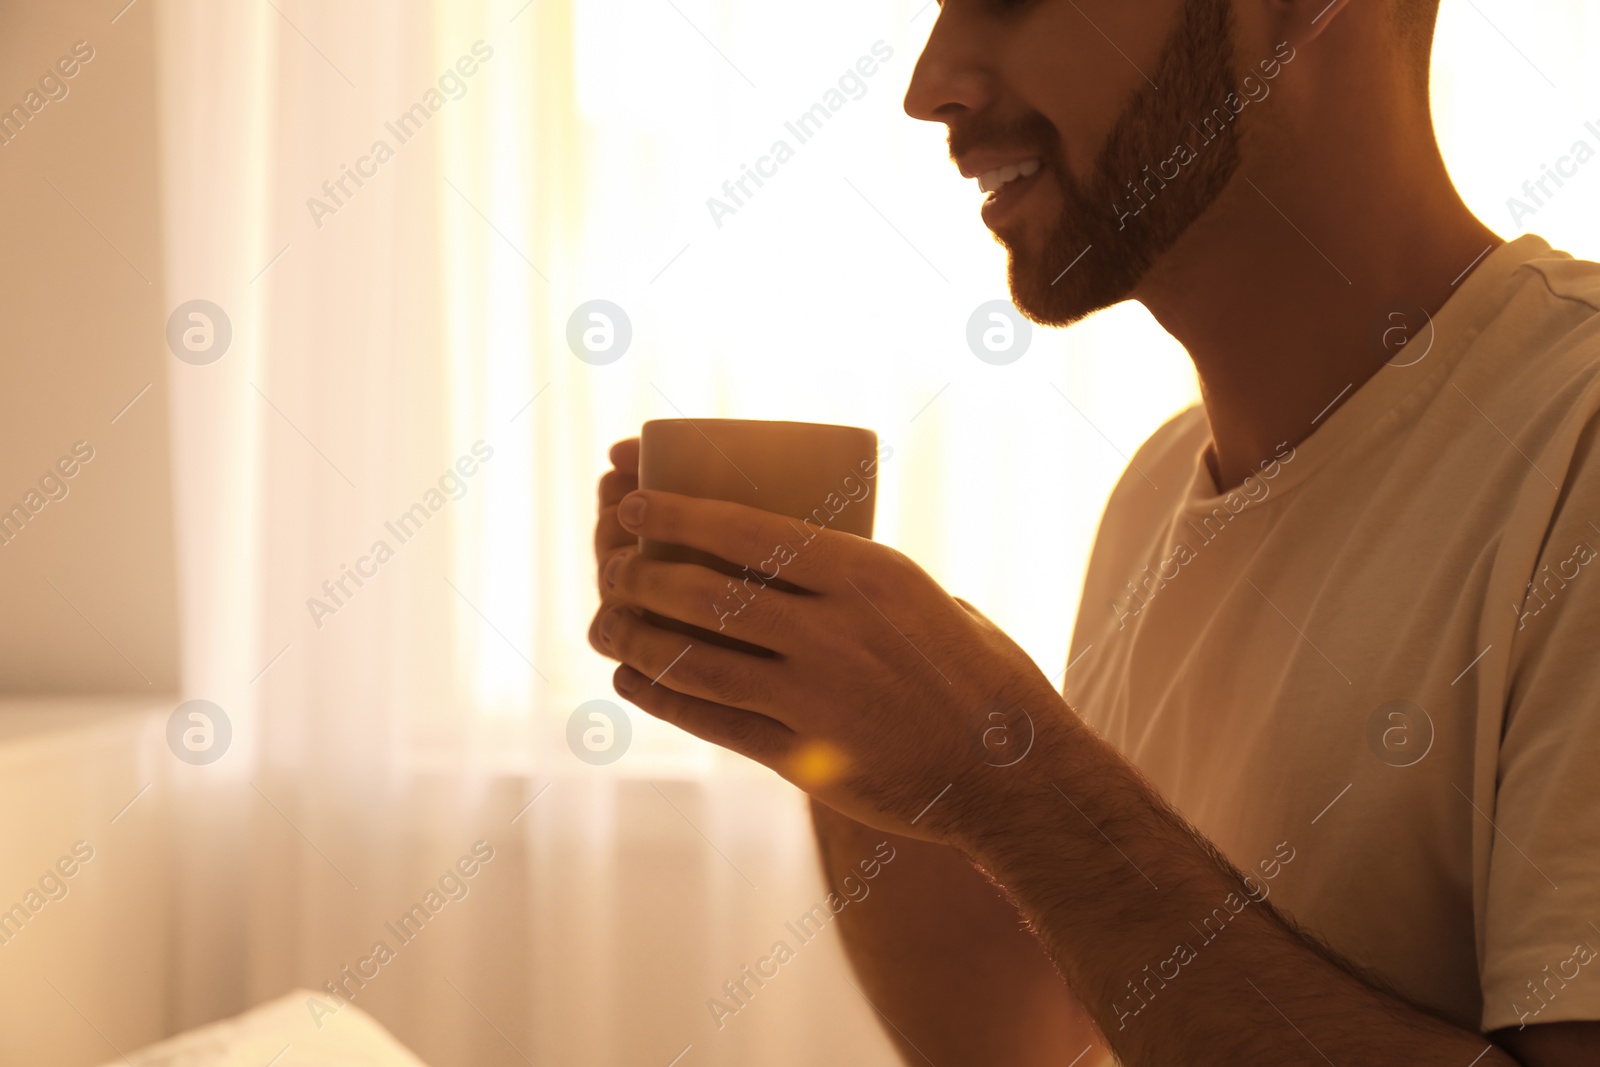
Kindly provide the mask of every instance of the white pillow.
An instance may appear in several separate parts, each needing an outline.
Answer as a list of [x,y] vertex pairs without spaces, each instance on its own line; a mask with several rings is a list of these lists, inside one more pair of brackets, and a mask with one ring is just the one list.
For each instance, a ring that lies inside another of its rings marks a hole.
[[305,1067],[427,1067],[369,1016],[347,1003],[337,1014],[320,1013],[320,1029],[307,1005],[308,999],[324,1004],[328,999],[308,990],[299,990],[233,1017],[190,1031],[108,1063],[104,1067],[232,1067]]

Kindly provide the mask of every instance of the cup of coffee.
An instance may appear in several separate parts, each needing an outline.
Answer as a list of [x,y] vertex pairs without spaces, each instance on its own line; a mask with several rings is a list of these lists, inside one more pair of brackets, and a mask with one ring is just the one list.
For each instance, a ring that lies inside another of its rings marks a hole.
[[[890,451],[880,448],[874,431],[846,426],[780,421],[681,418],[647,421],[640,430],[639,488],[738,503],[791,518],[792,536],[782,541],[796,556],[825,529],[871,538],[874,522],[878,464]],[[640,552],[646,558],[700,564],[728,576],[724,597],[711,611],[722,621],[769,588],[794,592],[796,587],[784,580],[776,543],[769,551],[770,559],[731,562],[690,548],[640,538]],[[644,612],[645,618],[655,625],[722,646],[762,655],[770,652],[717,631]]]

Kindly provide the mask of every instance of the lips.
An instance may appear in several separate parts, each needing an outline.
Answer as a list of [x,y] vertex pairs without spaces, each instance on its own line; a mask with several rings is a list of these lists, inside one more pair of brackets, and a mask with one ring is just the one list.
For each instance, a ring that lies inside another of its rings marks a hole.
[[[1031,192],[1040,184],[1048,169],[1036,163],[1026,176],[1020,173],[1020,168],[1015,176],[1000,183],[988,193],[981,207],[981,215],[986,225],[992,230],[996,230],[1019,212]],[[980,189],[984,185],[980,178]]]

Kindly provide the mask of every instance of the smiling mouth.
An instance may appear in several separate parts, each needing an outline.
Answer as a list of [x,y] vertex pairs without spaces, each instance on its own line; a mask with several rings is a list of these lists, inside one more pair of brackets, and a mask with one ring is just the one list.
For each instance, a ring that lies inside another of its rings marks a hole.
[[1012,230],[1020,223],[1025,210],[1033,199],[1033,192],[1044,180],[1050,169],[1039,160],[1031,159],[981,174],[978,178],[979,189],[985,194],[980,207],[980,213],[986,226],[997,235],[1003,230]]
[[992,200],[1007,184],[1031,177],[1039,171],[1042,165],[1038,159],[1031,159],[986,172],[977,177],[978,186],[981,192],[989,194]]

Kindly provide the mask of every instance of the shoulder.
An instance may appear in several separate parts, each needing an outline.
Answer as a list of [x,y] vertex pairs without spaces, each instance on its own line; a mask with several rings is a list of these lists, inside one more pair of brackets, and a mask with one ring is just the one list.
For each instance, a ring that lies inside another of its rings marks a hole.
[[1209,423],[1202,406],[1196,403],[1168,419],[1138,448],[1109,494],[1096,530],[1080,594],[1071,647],[1074,656],[1113,615],[1105,606],[1114,602],[1123,580],[1137,573],[1168,528],[1171,518],[1181,507],[1201,461],[1200,455],[1211,439]]
[[1569,486],[1573,479],[1581,479],[1592,494],[1597,487],[1596,429],[1600,424],[1600,264],[1582,260],[1554,250],[1528,260],[1519,274],[1519,291],[1504,315],[1501,327],[1516,331],[1519,340],[1506,363],[1506,373],[1523,377],[1535,426],[1550,436],[1534,432],[1534,443],[1554,445],[1554,461],[1565,461]]
[[1118,480],[1107,503],[1105,518],[1131,509],[1142,517],[1153,512],[1167,512],[1178,506],[1194,477],[1203,450],[1209,445],[1211,438],[1210,426],[1203,405],[1195,403],[1165,421],[1136,451]]
[[1574,258],[1563,252],[1547,249],[1526,259],[1513,274],[1504,291],[1504,301],[1477,341],[1479,347],[1518,358],[1513,371],[1552,380],[1550,384],[1582,385],[1600,371],[1600,264]]
[[1594,320],[1600,317],[1600,263],[1577,259],[1565,253],[1553,250],[1547,253],[1530,258],[1524,265],[1527,272],[1546,292],[1551,300],[1568,306],[1570,313],[1578,320]]
[[1175,453],[1179,455],[1179,462],[1186,466],[1210,440],[1210,427],[1202,404],[1195,403],[1177,413],[1161,425],[1140,447],[1135,454],[1133,461],[1154,466],[1165,465]]
[[1168,419],[1135,452],[1109,495],[1096,532],[1086,582],[1091,588],[1099,578],[1126,570],[1130,560],[1143,557],[1156,539],[1163,535],[1172,516],[1181,508],[1201,462],[1200,454],[1211,442],[1210,426],[1202,405],[1194,404]]
[[1556,491],[1576,478],[1591,484],[1594,479],[1595,426],[1600,417],[1600,264],[1577,259],[1542,245],[1518,265],[1497,293],[1494,313],[1484,319],[1452,381],[1480,409],[1477,414],[1516,444],[1530,475]]
[[[1549,649],[1577,641],[1570,653],[1592,661],[1593,632],[1600,623],[1600,587],[1594,579],[1576,581],[1600,556],[1600,265],[1549,250],[1526,260],[1512,276],[1505,300],[1477,345],[1481,356],[1463,378],[1479,409],[1473,417],[1489,421],[1509,445],[1501,458],[1505,469],[1517,471],[1518,488],[1505,491],[1504,516],[1496,540],[1496,553],[1505,566],[1509,601],[1516,609],[1511,640],[1514,696],[1528,685],[1528,672],[1557,654]],[[1580,676],[1576,670],[1565,667],[1571,680]]]

